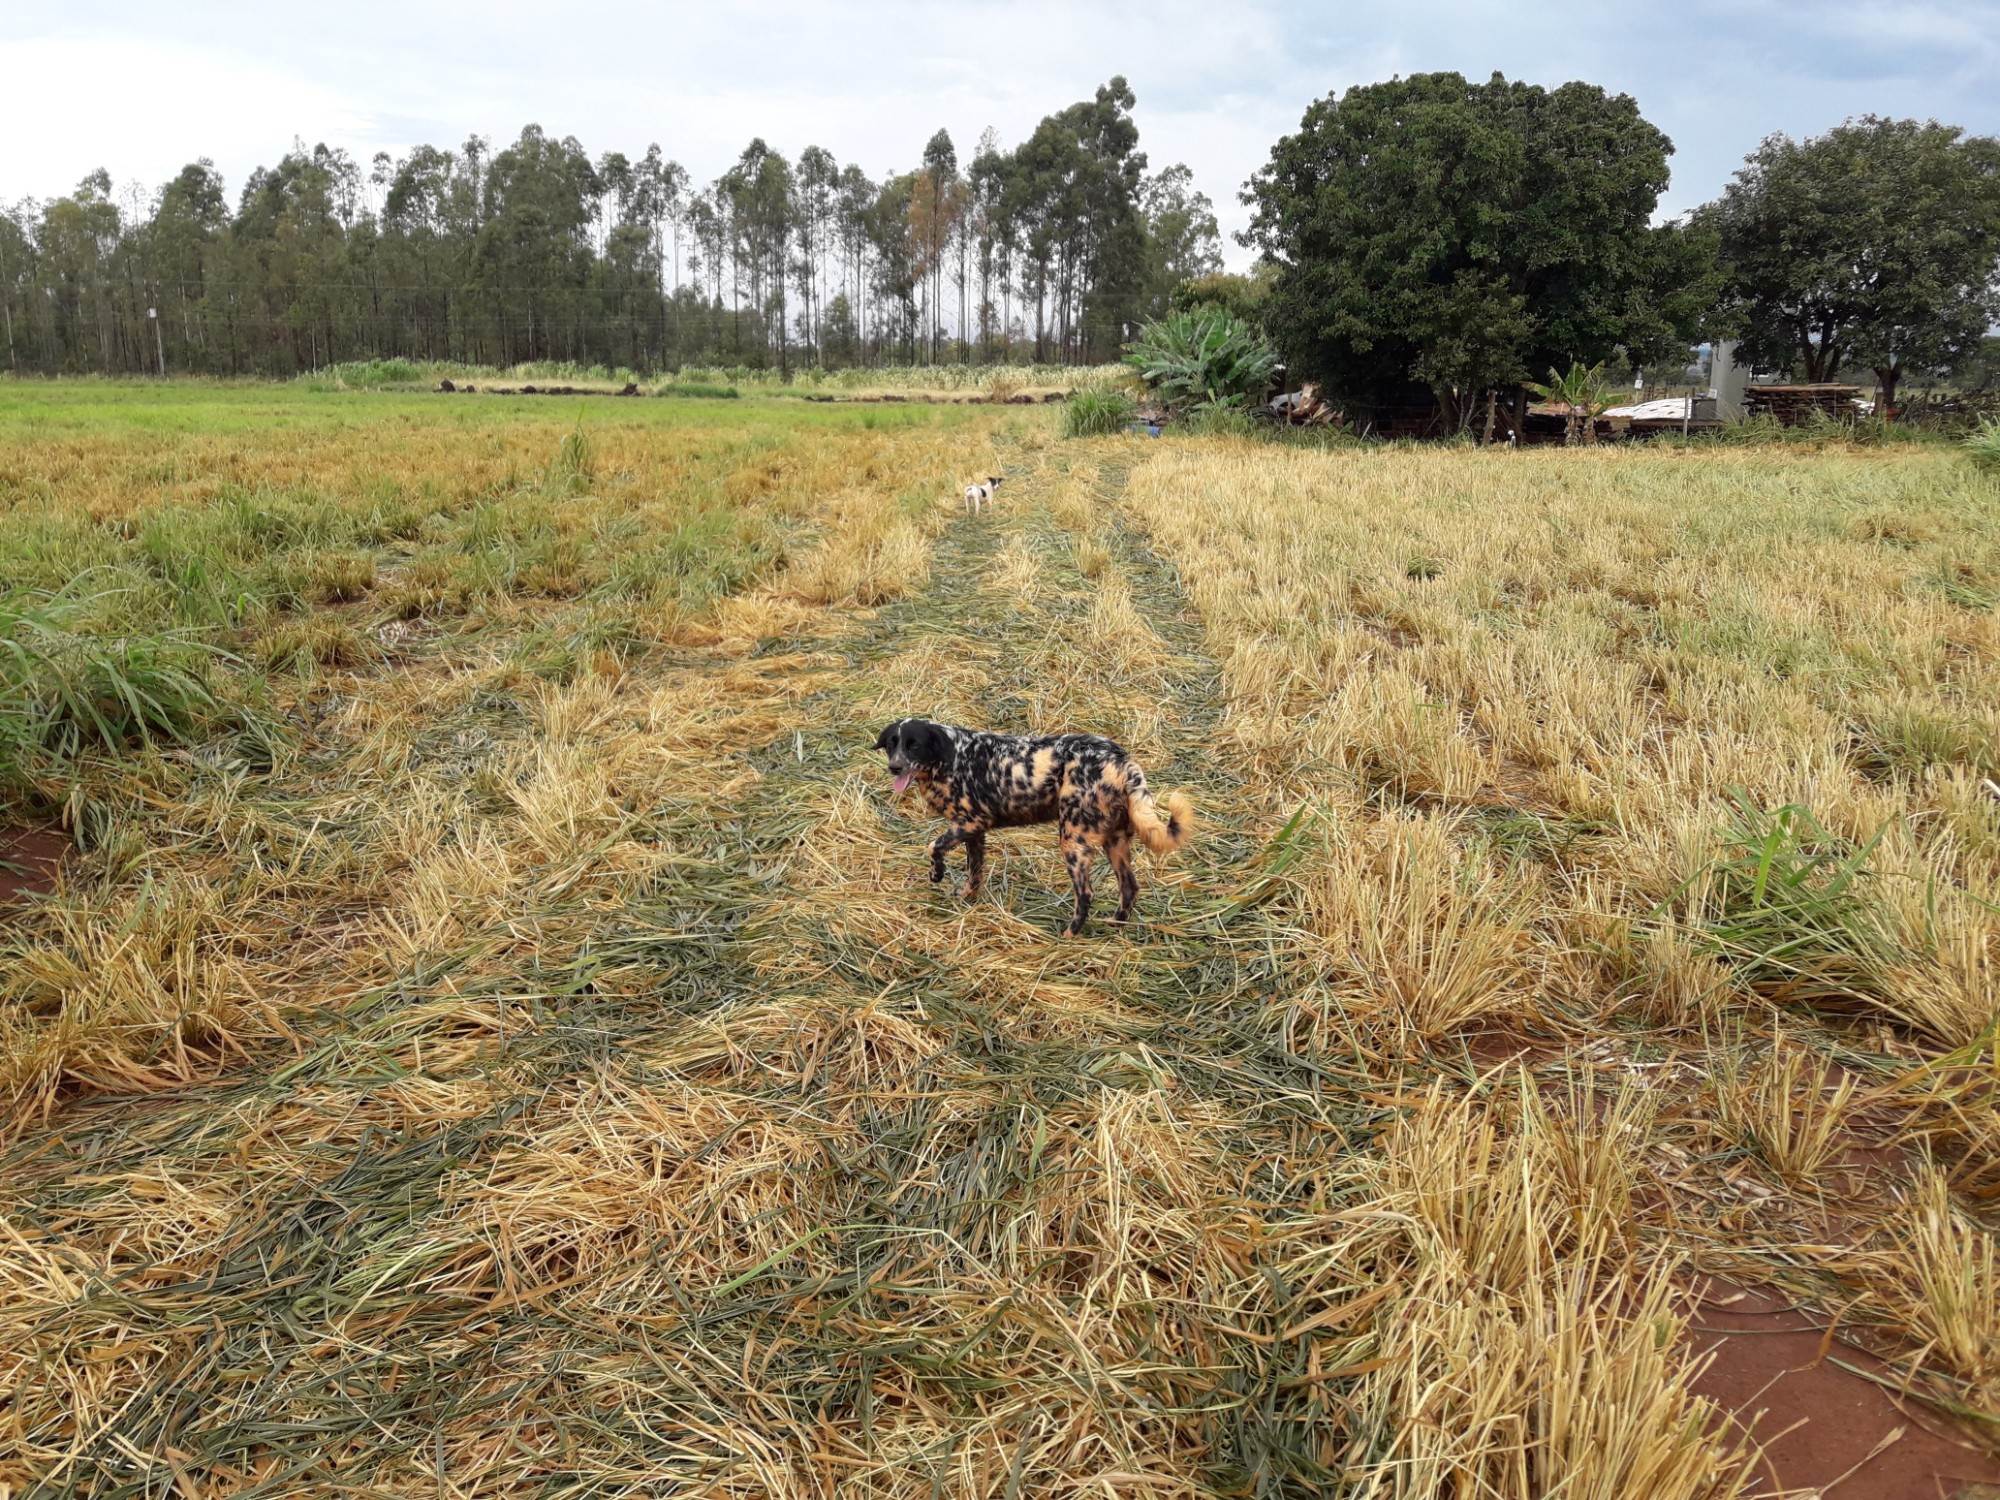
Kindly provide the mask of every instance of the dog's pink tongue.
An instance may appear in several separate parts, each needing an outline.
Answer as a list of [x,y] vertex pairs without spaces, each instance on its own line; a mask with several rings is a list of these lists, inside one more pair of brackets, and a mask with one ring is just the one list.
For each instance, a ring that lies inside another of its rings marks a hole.
[[893,785],[894,793],[899,795],[905,791],[913,778],[913,771],[907,771],[896,776]]

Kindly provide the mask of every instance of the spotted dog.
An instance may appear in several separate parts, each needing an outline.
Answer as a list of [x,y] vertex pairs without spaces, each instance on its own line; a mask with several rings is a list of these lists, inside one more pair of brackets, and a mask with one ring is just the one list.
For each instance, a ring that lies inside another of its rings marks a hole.
[[968,513],[977,515],[986,503],[990,501],[998,487],[1004,482],[1001,476],[989,476],[982,482],[976,482],[967,486],[964,492],[964,503]]
[[1075,911],[1064,931],[1070,937],[1083,931],[1090,908],[1091,848],[1102,847],[1117,877],[1120,897],[1117,920],[1128,920],[1139,892],[1131,857],[1134,836],[1157,854],[1169,854],[1187,842],[1195,820],[1191,800],[1181,791],[1166,797],[1164,818],[1137,763],[1115,742],[1088,734],[1016,736],[994,734],[917,719],[902,719],[883,728],[875,746],[886,754],[896,796],[912,788],[951,825],[930,844],[931,880],[944,881],[946,854],[962,844],[967,852],[967,900],[979,895],[985,876],[986,835],[990,830],[1053,822],[1074,889]]

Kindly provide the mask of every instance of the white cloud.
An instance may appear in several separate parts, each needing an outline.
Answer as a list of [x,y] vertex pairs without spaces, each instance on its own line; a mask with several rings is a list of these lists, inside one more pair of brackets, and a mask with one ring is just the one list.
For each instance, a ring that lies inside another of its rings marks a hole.
[[230,163],[232,191],[253,163],[274,161],[295,137],[359,142],[372,134],[368,111],[355,91],[316,82],[302,73],[221,49],[166,38],[107,35],[38,37],[4,42],[6,89],[0,91],[0,138],[10,142],[1,195],[50,197],[68,191],[86,174],[103,166],[120,186],[133,179],[156,188],[198,155]]

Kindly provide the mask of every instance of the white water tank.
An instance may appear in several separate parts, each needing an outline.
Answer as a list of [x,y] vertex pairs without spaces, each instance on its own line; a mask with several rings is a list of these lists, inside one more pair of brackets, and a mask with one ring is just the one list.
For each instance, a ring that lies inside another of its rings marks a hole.
[[1745,416],[1744,397],[1750,374],[1749,368],[1736,364],[1733,354],[1738,344],[1733,340],[1723,340],[1712,345],[1709,394],[1716,400],[1716,415],[1726,421],[1740,420]]

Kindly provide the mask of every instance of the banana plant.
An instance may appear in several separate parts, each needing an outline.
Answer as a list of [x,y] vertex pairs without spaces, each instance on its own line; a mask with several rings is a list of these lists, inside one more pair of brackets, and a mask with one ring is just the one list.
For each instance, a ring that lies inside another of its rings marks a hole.
[[1255,330],[1225,310],[1204,308],[1175,312],[1146,324],[1128,346],[1124,361],[1137,370],[1171,410],[1180,411],[1194,408],[1240,407],[1261,393],[1277,363],[1277,354]]
[[1566,408],[1565,446],[1595,442],[1595,419],[1610,403],[1601,362],[1587,368],[1574,360],[1566,374],[1551,367],[1547,383],[1527,382],[1527,388],[1541,401],[1561,404]]

